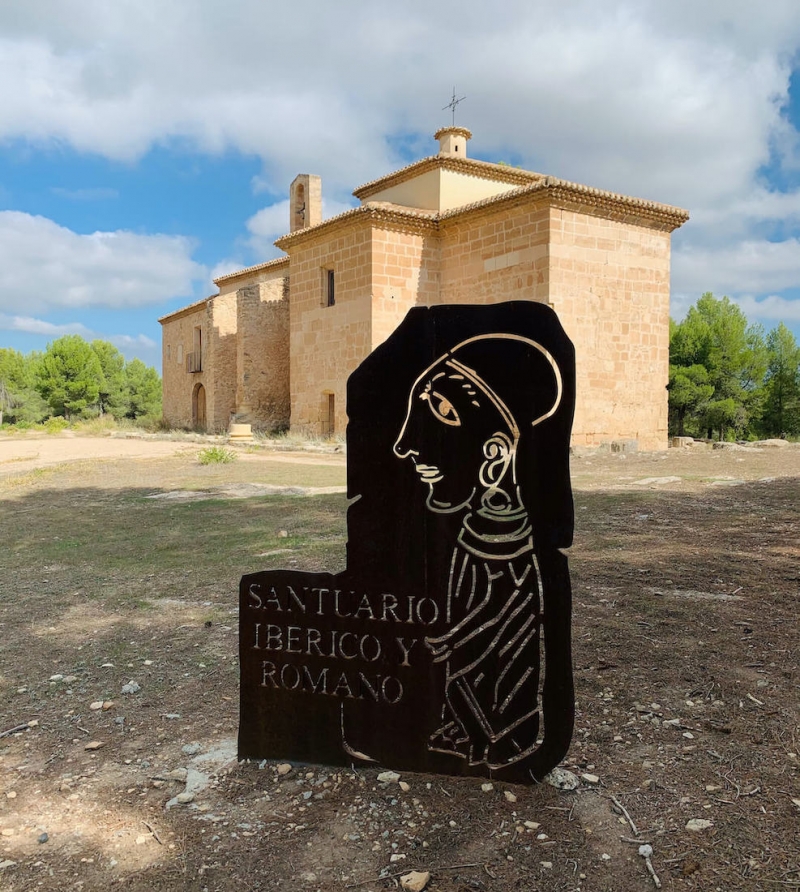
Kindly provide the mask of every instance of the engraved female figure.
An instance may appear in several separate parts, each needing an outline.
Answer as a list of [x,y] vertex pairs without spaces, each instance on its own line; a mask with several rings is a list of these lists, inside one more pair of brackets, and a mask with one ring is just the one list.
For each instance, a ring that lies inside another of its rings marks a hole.
[[519,463],[528,459],[526,445],[535,427],[557,412],[562,396],[561,374],[551,354],[534,341],[512,333],[470,337],[442,356],[416,379],[409,396],[406,418],[393,450],[398,458],[411,460],[422,483],[428,485],[427,508],[436,513],[464,512],[451,560],[446,606],[447,631],[439,637],[425,639],[435,661],[445,663],[445,686],[441,726],[429,737],[428,749],[466,759],[468,764],[497,769],[521,762],[541,745],[543,731],[541,697],[543,601],[530,513],[518,475]]

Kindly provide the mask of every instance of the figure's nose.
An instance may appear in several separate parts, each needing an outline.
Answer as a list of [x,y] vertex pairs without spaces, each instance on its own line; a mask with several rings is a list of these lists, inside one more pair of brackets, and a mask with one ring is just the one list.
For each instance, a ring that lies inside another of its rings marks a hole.
[[409,441],[408,432],[408,423],[407,419],[393,447],[393,452],[399,459],[405,459],[411,456],[416,456],[420,453],[413,449]]

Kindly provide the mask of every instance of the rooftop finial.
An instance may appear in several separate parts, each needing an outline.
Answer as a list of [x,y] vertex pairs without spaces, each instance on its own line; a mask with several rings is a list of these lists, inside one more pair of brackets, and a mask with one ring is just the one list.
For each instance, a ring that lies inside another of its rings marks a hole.
[[457,99],[456,94],[455,86],[454,85],[451,101],[441,110],[451,109],[452,113],[452,126],[455,126],[455,113],[457,105],[468,97],[464,96]]

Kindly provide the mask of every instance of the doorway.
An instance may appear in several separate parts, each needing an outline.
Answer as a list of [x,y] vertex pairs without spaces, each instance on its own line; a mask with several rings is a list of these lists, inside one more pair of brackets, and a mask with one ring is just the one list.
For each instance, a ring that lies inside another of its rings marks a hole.
[[192,396],[192,425],[194,429],[205,430],[206,426],[206,394],[204,386],[199,383],[195,385]]

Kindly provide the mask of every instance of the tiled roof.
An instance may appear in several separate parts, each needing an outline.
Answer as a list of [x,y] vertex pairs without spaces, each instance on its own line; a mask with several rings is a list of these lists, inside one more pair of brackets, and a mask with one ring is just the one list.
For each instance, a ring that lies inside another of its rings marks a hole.
[[161,317],[157,321],[163,324],[163,323],[181,315],[198,310],[209,301],[218,295],[211,295],[189,305],[183,307]]
[[212,281],[219,286],[222,283],[242,276],[265,270],[269,268],[276,267],[288,263],[288,257],[280,257],[269,261],[219,276]]
[[544,175],[511,166],[467,158],[460,158],[448,155],[436,155],[417,161],[383,177],[369,182],[355,189],[352,195],[362,200],[385,189],[399,184],[436,168],[441,168],[500,182],[520,185],[541,179]]

